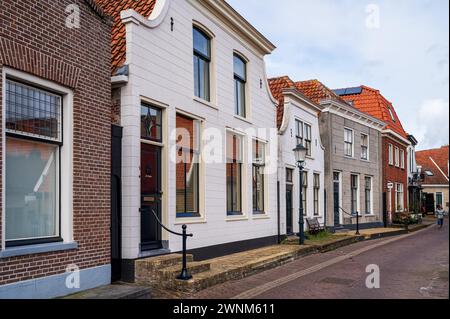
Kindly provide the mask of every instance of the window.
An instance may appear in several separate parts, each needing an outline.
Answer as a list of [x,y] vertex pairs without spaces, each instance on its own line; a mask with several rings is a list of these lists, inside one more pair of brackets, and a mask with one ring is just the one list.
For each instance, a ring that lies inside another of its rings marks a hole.
[[314,216],[319,216],[320,214],[319,200],[320,188],[320,175],[318,174],[314,174],[314,199],[313,197],[314,203]]
[[353,131],[349,129],[344,129],[344,152],[345,156],[353,157]]
[[440,206],[443,207],[444,207],[443,204],[443,194],[442,192],[438,192],[437,194],[436,192],[436,207]]
[[430,177],[434,176],[434,173],[432,171],[428,170],[427,171],[426,169],[425,174]]
[[398,147],[395,147],[395,166],[398,167],[400,166],[400,160],[399,151],[400,151]]
[[264,213],[264,179],[265,157],[265,144],[259,141],[255,140],[253,142],[253,163],[252,167],[253,185],[253,211],[260,214]]
[[235,54],[233,58],[234,62],[234,73],[235,95],[235,105],[236,109],[235,110],[237,116],[246,117],[246,83],[247,79],[246,68],[246,62],[242,58]]
[[400,150],[400,166],[403,170],[405,167],[405,154],[404,150]]
[[365,177],[365,214],[369,215],[372,214],[372,178],[370,177]]
[[312,154],[312,150],[311,146],[312,136],[311,125],[310,125],[299,120],[296,120],[296,145],[303,145],[307,150],[306,156],[311,156]]
[[394,165],[393,147],[393,145],[391,144],[388,145],[389,165]]
[[193,28],[194,50],[193,56],[194,72],[194,80],[195,96],[207,101],[210,101],[210,75],[211,53],[211,41],[209,37],[202,31],[195,27]]
[[308,184],[308,174],[305,170],[303,173],[302,180],[303,187],[302,188],[302,197],[303,215],[306,216],[307,216],[307,202]]
[[351,213],[354,214],[358,213],[358,198],[359,176],[357,175],[351,175]]
[[176,178],[176,213],[178,218],[183,217],[195,217],[200,216],[199,203],[199,174],[200,140],[200,121],[196,120],[178,114],[176,115],[177,151]]
[[15,246],[28,244],[61,241],[59,222],[60,218],[60,150],[62,146],[62,96],[31,86],[7,79],[5,91],[6,113],[5,127],[6,131],[6,155],[5,216],[6,246]]
[[162,140],[162,113],[160,109],[151,106],[143,103],[141,105],[141,138],[147,140],[159,142],[163,141]]
[[403,212],[404,210],[404,193],[403,184],[397,183],[396,186],[396,211],[399,212]]
[[396,122],[396,120],[393,112],[391,108],[389,107],[388,106],[388,111],[392,120],[395,122]]
[[293,169],[286,169],[286,182],[292,184],[293,182]]
[[366,160],[370,159],[369,158],[368,150],[369,148],[369,139],[368,135],[364,134],[361,134],[361,159]]
[[242,215],[242,179],[243,139],[241,136],[231,133],[227,133],[227,162],[226,166],[227,174],[226,172],[227,180],[226,179],[227,186],[227,211],[228,215]]

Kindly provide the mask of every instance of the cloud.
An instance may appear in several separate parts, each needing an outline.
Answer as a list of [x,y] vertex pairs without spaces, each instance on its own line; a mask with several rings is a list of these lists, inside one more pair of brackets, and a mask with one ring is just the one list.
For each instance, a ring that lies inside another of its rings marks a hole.
[[[448,109],[449,93],[449,0],[252,0],[229,0],[227,1],[252,23],[265,35],[279,47],[267,60],[268,76],[288,75],[295,79],[302,80],[316,78],[332,88],[351,86],[363,84],[379,89],[387,99],[393,103],[405,129],[411,134],[429,136],[435,126],[425,128],[418,115],[426,104],[440,109],[445,104]],[[366,10],[371,3],[379,8],[379,28],[368,28],[366,23],[369,14]],[[421,145],[440,146],[442,139],[422,141]],[[441,101],[441,103],[431,103],[431,101]]]
[[415,137],[420,141],[417,149],[427,149],[445,145],[449,143],[449,102],[442,99],[436,99],[434,100],[429,100],[425,101],[421,104],[417,113],[416,123],[417,122]]

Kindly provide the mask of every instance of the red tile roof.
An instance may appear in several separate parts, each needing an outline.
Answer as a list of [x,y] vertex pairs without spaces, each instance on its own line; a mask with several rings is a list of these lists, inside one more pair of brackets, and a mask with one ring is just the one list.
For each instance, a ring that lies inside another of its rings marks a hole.
[[[416,161],[418,166],[422,166],[422,174],[424,174],[424,179],[423,184],[436,185],[448,185],[449,183],[448,177],[449,177],[448,165],[449,157],[449,144],[438,149],[434,149],[421,151],[416,152]],[[424,171],[431,171],[434,176],[427,176]]]
[[[380,92],[381,91],[365,86],[361,86],[362,91],[358,94],[342,95],[341,98],[352,103],[353,106],[366,113],[383,121],[387,124],[386,129],[390,129],[406,139],[408,138],[408,134],[404,130],[400,120],[391,102],[388,101]],[[393,118],[391,116],[389,110],[391,110]]]
[[284,110],[284,96],[282,93],[283,89],[290,88],[294,88],[295,84],[287,75],[282,77],[274,78],[268,80],[270,89],[274,98],[278,101],[277,112],[277,127],[280,128],[283,120]]
[[132,9],[138,13],[145,17],[149,17],[154,9],[157,0],[96,0],[97,3],[106,14],[112,17],[113,21],[111,41],[112,61],[111,71],[113,75],[126,61],[126,50],[125,25],[121,22],[120,13],[125,10]]

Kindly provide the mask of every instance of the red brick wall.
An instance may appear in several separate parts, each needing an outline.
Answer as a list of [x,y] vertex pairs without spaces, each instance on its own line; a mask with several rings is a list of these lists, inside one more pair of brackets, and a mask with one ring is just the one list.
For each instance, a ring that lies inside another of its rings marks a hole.
[[[407,200],[408,182],[407,163],[407,148],[393,139],[388,137],[383,137],[383,146],[382,144],[383,152],[383,192],[386,192],[387,196],[390,196],[387,187],[387,183],[390,182],[394,183],[394,188],[391,193],[391,197],[392,209],[395,213],[395,183],[402,183],[404,188],[404,207],[407,208],[408,207]],[[395,147],[398,147],[399,149],[404,151],[404,157],[405,168],[403,169],[395,166]],[[393,144],[394,165],[389,165],[389,144]]]
[[[74,161],[73,184],[73,228],[74,238],[79,247],[75,250],[0,259],[0,285],[64,272],[67,265],[74,263],[82,269],[110,263],[110,133],[111,117],[110,62],[110,23],[83,0],[9,0],[0,2],[0,76],[3,65],[14,68],[71,88],[74,92],[74,130],[73,151]],[[80,29],[70,29],[65,26],[66,16],[65,9],[68,4],[77,4],[81,11],[81,22]],[[0,109],[2,106],[2,97],[0,93]],[[0,138],[0,154],[3,141]],[[2,189],[0,186],[0,201]],[[0,80],[0,92],[2,84]]]

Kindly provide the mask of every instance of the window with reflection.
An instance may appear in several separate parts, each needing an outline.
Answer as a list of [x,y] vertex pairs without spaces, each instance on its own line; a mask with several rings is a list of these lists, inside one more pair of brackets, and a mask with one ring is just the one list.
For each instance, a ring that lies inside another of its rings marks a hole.
[[160,109],[144,103],[141,103],[141,138],[147,140],[158,142],[162,142],[162,112]]
[[176,177],[176,209],[177,217],[195,217],[200,216],[199,205],[199,181],[200,141],[200,132],[201,122],[183,115],[177,113],[176,118],[177,152]]
[[313,184],[314,190],[313,198],[314,204],[314,216],[319,216],[320,214],[319,198],[320,194],[320,175],[318,174],[314,174],[314,186]]
[[193,29],[193,39],[194,41],[193,46],[194,48],[193,53],[194,75],[194,82],[195,96],[207,101],[210,101],[210,75],[211,53],[211,39],[202,31],[195,26]]
[[265,154],[265,144],[257,140],[253,140],[253,162],[252,166],[253,202],[253,212],[257,214],[264,214],[264,194],[265,190],[264,185]]
[[246,93],[247,71],[246,62],[238,55],[234,54],[233,60],[234,62],[234,73],[235,95],[235,110],[236,114],[242,117],[246,117],[247,114],[246,109]]
[[227,135],[227,158],[226,171],[227,199],[227,215],[242,215],[242,175],[243,153],[243,137],[234,133],[228,132]]
[[303,215],[306,216],[307,216],[308,209],[307,208],[307,202],[308,184],[308,173],[307,171],[303,171],[302,180],[302,195],[303,211]]
[[60,240],[59,220],[60,216],[59,199],[60,187],[59,183],[60,173],[60,149],[62,145],[62,97],[49,91],[7,79],[5,90],[5,129],[6,133],[5,162],[5,218],[6,246],[17,246],[56,241]]

